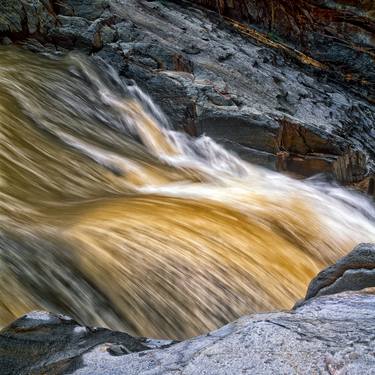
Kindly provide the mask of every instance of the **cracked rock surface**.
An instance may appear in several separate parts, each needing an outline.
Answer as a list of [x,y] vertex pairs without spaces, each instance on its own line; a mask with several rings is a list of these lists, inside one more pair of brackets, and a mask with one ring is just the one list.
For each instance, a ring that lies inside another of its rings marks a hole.
[[374,102],[375,98],[375,88],[374,84],[375,74],[374,54],[375,42],[374,34],[375,30],[375,2],[371,0],[278,0],[271,1],[255,0],[191,0],[194,2],[210,8],[224,16],[230,17],[259,27],[273,39],[278,42],[283,41],[289,43],[317,60],[329,73],[333,77],[347,83],[347,88],[367,97]]

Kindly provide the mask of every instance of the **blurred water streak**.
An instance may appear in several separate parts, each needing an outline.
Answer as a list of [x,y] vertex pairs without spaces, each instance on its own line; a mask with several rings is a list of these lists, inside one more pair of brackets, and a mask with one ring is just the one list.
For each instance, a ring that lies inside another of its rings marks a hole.
[[79,55],[71,54],[63,58],[35,56],[19,49],[0,49],[0,324],[4,325],[32,309],[44,309],[66,313],[87,324],[126,330],[134,334],[158,337],[183,338],[211,330],[244,314],[289,307],[304,295],[308,282],[322,268],[345,254],[357,243],[375,241],[375,209],[366,199],[356,194],[322,182],[300,181],[248,164],[227,151],[207,137],[191,138],[170,128],[168,121],[150,98],[136,86],[125,83],[108,67],[88,62]]

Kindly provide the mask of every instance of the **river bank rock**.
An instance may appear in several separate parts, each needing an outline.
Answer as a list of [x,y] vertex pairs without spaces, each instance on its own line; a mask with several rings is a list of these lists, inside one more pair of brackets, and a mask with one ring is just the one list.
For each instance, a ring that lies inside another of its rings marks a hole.
[[[361,189],[368,190],[368,176],[374,172],[375,148],[375,110],[365,88],[352,90],[345,80],[336,79],[315,57],[317,47],[314,43],[306,44],[302,53],[287,45],[282,47],[267,34],[251,28],[251,24],[239,26],[223,17],[227,15],[243,20],[244,13],[219,13],[199,7],[195,2],[181,2],[136,0],[88,1],[63,0],[49,3],[53,22],[36,33],[29,33],[38,43],[19,37],[16,31],[0,29],[0,36],[18,40],[33,50],[52,52],[76,49],[112,66],[127,81],[134,81],[147,92],[168,116],[172,125],[194,136],[207,134],[247,160],[274,169],[307,177],[321,172],[334,176],[339,182],[353,184],[362,182]],[[371,86],[373,82],[372,68],[367,63],[358,66]],[[259,13],[245,16],[248,21],[258,21],[263,2],[254,2],[252,9]],[[274,27],[281,25],[282,12],[274,12]],[[13,7],[2,10],[7,20],[14,16]],[[302,40],[308,39],[312,27],[308,24]],[[227,12],[229,3],[236,7],[237,2],[222,2]],[[267,20],[270,13],[268,7],[263,11]],[[340,27],[332,20],[332,27],[337,31]],[[292,12],[287,22],[291,23],[295,16]],[[332,67],[339,63],[333,59]],[[325,28],[331,24],[326,19]],[[351,61],[363,61],[353,57]],[[207,7],[213,2],[204,2]],[[356,11],[348,9],[347,14]],[[300,24],[299,32],[304,30]],[[336,56],[345,56],[337,52]]]
[[321,271],[310,283],[305,299],[306,300],[319,296],[338,293],[343,291],[352,290],[352,291],[359,290],[371,287],[375,287],[375,244],[360,244],[346,256],[342,258],[333,265]]
[[34,0],[8,0],[0,2],[0,36],[11,36],[17,39],[32,35],[43,34],[47,32],[50,27],[55,23],[55,19],[52,5],[50,1]]
[[349,90],[356,90],[359,94],[368,98],[373,102],[375,98],[375,88],[373,84],[375,77],[374,50],[375,46],[375,3],[370,0],[357,1],[351,0],[322,1],[316,0],[279,0],[273,1],[251,0],[193,0],[193,2],[209,8],[233,20],[237,20],[249,25],[255,25],[263,31],[271,41],[291,43],[294,47],[315,59],[327,69],[332,77],[346,83]]
[[82,326],[68,316],[35,311],[22,317],[0,332],[0,362],[1,374],[37,374],[41,373],[56,374],[69,373],[73,369],[80,367],[82,354],[100,345],[113,356],[121,355],[168,346],[173,342],[169,341],[150,340],[143,338],[135,338],[125,333],[112,331],[102,328],[91,328]]
[[375,338],[374,334],[375,318],[375,244],[361,244],[345,257],[323,271],[311,282],[305,300],[292,310],[246,316],[213,332],[180,342],[132,337],[126,333],[111,331],[107,329],[86,327],[66,316],[44,312],[31,312],[0,331],[0,367],[4,375],[14,375],[50,373],[57,374],[130,374],[224,374],[352,374],[375,374]]
[[314,374],[375,374],[375,340],[374,336],[375,316],[375,295],[369,290],[358,292],[348,292],[311,299],[302,306],[293,311],[279,312],[246,316],[214,332],[178,343],[133,338],[123,333],[81,326],[68,318],[43,312],[34,312],[21,318],[0,332],[0,366],[4,375],[14,375],[50,373],[57,374],[112,374],[185,374]]

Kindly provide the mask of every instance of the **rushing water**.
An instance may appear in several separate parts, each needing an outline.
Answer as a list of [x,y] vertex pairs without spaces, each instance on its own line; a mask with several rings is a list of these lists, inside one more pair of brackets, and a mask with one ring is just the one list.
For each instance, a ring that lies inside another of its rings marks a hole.
[[84,323],[126,330],[134,334],[161,337],[183,338],[205,332],[247,313],[290,307],[304,295],[309,280],[322,268],[346,253],[359,242],[375,240],[374,208],[364,198],[339,188],[320,183],[299,181],[246,163],[206,137],[192,138],[169,129],[168,121],[148,97],[135,86],[126,85],[109,67],[101,68],[74,54],[63,58],[40,57],[15,49],[0,49],[0,325],[4,324],[33,309],[45,309],[69,314]]

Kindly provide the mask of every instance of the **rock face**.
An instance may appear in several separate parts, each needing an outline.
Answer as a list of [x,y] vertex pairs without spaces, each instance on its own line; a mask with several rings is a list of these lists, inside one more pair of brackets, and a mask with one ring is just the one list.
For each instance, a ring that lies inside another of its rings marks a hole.
[[16,321],[0,333],[0,366],[4,375],[15,375],[48,373],[59,374],[129,374],[228,374],[367,374],[375,374],[374,337],[375,315],[375,295],[363,291],[359,293],[350,292],[314,298],[293,312],[278,312],[244,317],[210,334],[174,344],[134,338],[122,333],[84,327],[67,318],[40,312],[30,314]]
[[319,274],[310,284],[305,301],[291,311],[269,313],[246,316],[209,334],[180,342],[163,341],[132,337],[126,334],[105,329],[85,327],[67,317],[44,312],[34,312],[22,317],[0,332],[0,367],[4,375],[15,375],[49,373],[58,374],[129,374],[198,374],[359,374],[375,374],[375,338],[374,334],[375,318],[375,244],[361,244],[345,257]]
[[[18,34],[9,27],[9,19],[13,17],[12,8],[3,7],[0,22],[0,37],[7,37],[2,43],[9,43],[9,38],[25,42],[25,46],[36,51],[52,52],[77,49],[111,65],[127,80],[133,80],[148,92],[167,114],[173,126],[194,135],[208,134],[248,160],[271,168],[307,176],[322,172],[328,173],[345,183],[356,183],[363,180],[372,172],[375,158],[375,111],[365,88],[350,90],[345,80],[338,80],[329,72],[336,70],[338,62],[332,59],[335,69],[325,69],[315,53],[315,41],[321,40],[319,34],[302,52],[272,39],[267,33],[262,33],[245,25],[234,23],[213,12],[187,2],[133,0],[111,1],[88,1],[63,0],[49,3],[51,22],[34,32]],[[256,22],[262,13],[267,21],[270,13],[269,4],[273,3],[279,9],[285,1],[255,2],[246,13],[237,9],[238,1],[204,1],[205,5],[224,4],[224,15]],[[361,64],[358,68],[373,87],[373,66]],[[283,11],[274,11],[274,26],[283,24]],[[301,40],[308,39],[311,28],[306,22],[306,30],[300,25],[298,30],[307,32]],[[336,47],[334,57],[348,59]],[[318,2],[309,2],[308,10],[313,6],[318,15]],[[303,9],[300,1],[296,11],[309,15]],[[345,7],[346,15],[359,10]],[[337,30],[341,28],[333,21],[327,23]],[[289,24],[297,16],[292,12],[288,19]],[[366,190],[369,179],[364,181],[362,188]],[[362,61],[362,58],[352,58],[353,63]],[[333,53],[331,49],[321,47],[323,51]],[[368,22],[372,25],[370,16],[364,16]],[[21,3],[9,0],[9,4]]]
[[0,35],[5,35],[14,36],[19,38],[31,35],[44,34],[55,23],[55,19],[52,5],[49,1],[35,0],[5,0],[0,3]]
[[318,0],[279,0],[273,1],[251,0],[193,0],[194,3],[200,4],[216,11],[223,15],[251,24],[259,26],[267,33],[270,38],[278,41],[282,38],[290,43],[299,50],[308,54],[321,63],[322,68],[328,70],[332,76],[347,83],[350,88],[367,97],[373,102],[375,98],[375,88],[373,84],[375,77],[374,50],[375,46],[375,3],[370,0],[355,1],[351,0],[322,1]]

